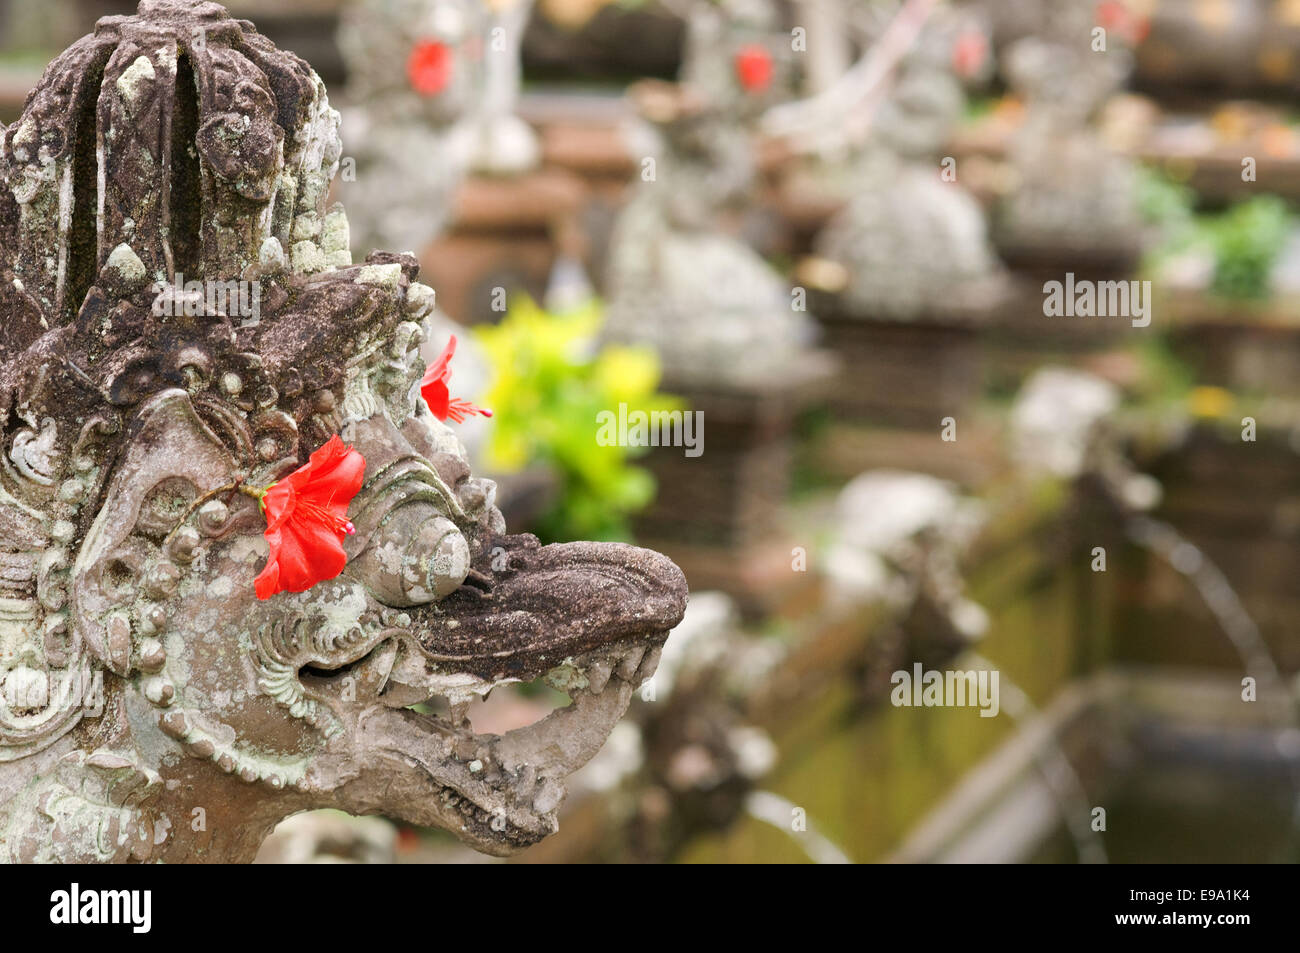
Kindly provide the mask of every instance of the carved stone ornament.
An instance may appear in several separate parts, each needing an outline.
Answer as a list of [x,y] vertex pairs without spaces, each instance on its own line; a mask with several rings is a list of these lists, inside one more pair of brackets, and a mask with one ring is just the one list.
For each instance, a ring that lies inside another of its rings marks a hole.
[[[506,855],[553,833],[566,777],[598,750],[685,609],[685,578],[667,558],[632,546],[581,542],[541,547],[533,537],[506,535],[491,482],[472,478],[456,434],[433,418],[416,392],[422,324],[434,306],[413,257],[380,253],[351,265],[344,211],[324,205],[340,154],[337,117],[315,72],[213,3],[144,0],[136,16],[107,18],[50,65],[16,124],[4,130],[0,169],[0,414],[0,856],[13,861],[245,861],[285,815],[325,806],[446,828],[480,851]],[[365,455],[364,486],[351,503],[346,570],[304,592],[256,600],[253,581],[268,553],[257,501],[228,488],[242,480],[260,487],[286,476],[336,432]],[[548,676],[572,695],[570,706],[506,736],[476,734],[464,715],[469,701],[500,683]]]

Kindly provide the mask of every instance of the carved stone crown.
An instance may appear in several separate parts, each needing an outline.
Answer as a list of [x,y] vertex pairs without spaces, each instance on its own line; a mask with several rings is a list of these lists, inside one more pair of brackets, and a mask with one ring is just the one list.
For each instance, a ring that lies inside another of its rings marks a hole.
[[[109,17],[52,63],[29,98],[22,119],[4,134],[3,163],[17,211],[4,216],[3,245],[15,252],[14,272],[29,294],[61,323],[75,316],[90,285],[118,246],[127,245],[151,277],[237,277],[261,258],[273,256],[276,242],[300,270],[318,271],[347,252],[346,235],[330,235],[324,202],[339,159],[338,114],[330,108],[322,82],[304,61],[276,48],[245,21],[234,20],[218,4],[144,0],[136,17]],[[8,347],[29,343],[38,329],[27,326],[19,340],[6,328]]]
[[[155,602],[95,624],[69,618],[69,587],[93,520],[105,506],[106,478],[122,453],[133,412],[168,388],[185,391],[202,421],[246,468],[288,466],[341,429],[346,401],[366,406],[369,389],[407,389],[418,372],[419,321],[432,311],[433,291],[416,283],[414,259],[380,255],[363,267],[351,267],[346,216],[324,205],[340,152],[337,117],[315,72],[215,4],[144,0],[136,17],[108,17],[49,66],[16,125],[0,131],[0,311],[9,317],[0,333],[0,401],[5,449],[0,480],[0,762],[48,745],[75,723],[92,656],[120,675],[129,671],[139,636],[162,628]],[[140,551],[132,576],[169,575],[169,553]],[[165,526],[170,502],[159,492],[138,515],[141,525]]]

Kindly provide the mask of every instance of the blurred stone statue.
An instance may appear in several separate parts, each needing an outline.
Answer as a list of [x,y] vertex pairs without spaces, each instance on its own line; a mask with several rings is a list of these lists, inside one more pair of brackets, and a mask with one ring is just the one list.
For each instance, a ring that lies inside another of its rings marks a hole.
[[808,315],[794,307],[789,284],[752,249],[722,227],[723,212],[744,203],[755,181],[755,142],[749,122],[777,95],[779,66],[773,9],[759,0],[738,0],[722,4],[698,3],[690,8],[681,85],[644,81],[632,90],[637,106],[656,134],[656,154],[643,160],[640,187],[615,226],[609,258],[607,335],[616,340],[654,344],[663,357],[670,380],[761,384],[775,370],[786,366],[813,338]]
[[1044,0],[1037,5],[1036,33],[1014,42],[1004,53],[1002,68],[1010,87],[1024,100],[1025,118],[1011,147],[1010,157],[1017,181],[1001,204],[995,222],[995,237],[1000,248],[1011,258],[1037,256],[1042,248],[1066,248],[1075,252],[1124,257],[1136,254],[1141,221],[1137,204],[1134,162],[1109,150],[1098,135],[1096,119],[1105,102],[1123,85],[1133,66],[1131,47],[1143,29],[1142,22],[1119,0],[1094,3]]
[[452,213],[454,194],[475,155],[477,119],[483,84],[483,38],[488,20],[478,0],[361,0],[345,7],[337,38],[348,67],[351,108],[344,110],[344,125],[355,167],[351,176],[343,169],[343,190],[349,204],[353,240],[361,249],[391,248],[418,253],[443,230]]
[[1002,271],[989,242],[983,210],[959,182],[956,162],[941,153],[965,106],[962,80],[976,76],[989,64],[987,36],[976,21],[942,6],[930,19],[896,69],[894,80],[876,115],[872,136],[857,152],[846,177],[850,200],[829,222],[815,243],[816,256],[837,269],[822,272],[826,290],[840,292],[845,313],[878,319],[906,319],[941,315],[957,306],[995,301]]
[[521,83],[521,46],[534,0],[362,0],[345,8],[337,37],[348,67],[351,108],[345,111],[344,124],[355,160],[355,177],[344,170],[346,197],[360,212],[353,215],[354,238],[363,249],[390,248],[419,252],[444,230],[453,214],[455,192],[466,174],[510,175],[532,170],[540,160],[540,146],[532,129],[516,115]]
[[962,565],[989,515],[981,502],[962,493],[956,485],[923,473],[880,469],[860,473],[841,492],[836,503],[836,534],[825,561],[832,599],[852,602],[869,599],[890,606],[892,611],[855,666],[862,701],[872,705],[889,694],[895,673],[919,663],[932,668],[943,668],[987,633],[990,619],[985,609],[967,595]]

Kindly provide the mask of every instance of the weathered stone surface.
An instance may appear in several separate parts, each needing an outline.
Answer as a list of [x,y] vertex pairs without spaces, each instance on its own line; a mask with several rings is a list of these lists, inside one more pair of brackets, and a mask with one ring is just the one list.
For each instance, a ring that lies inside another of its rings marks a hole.
[[[531,537],[507,535],[489,481],[472,478],[457,436],[433,418],[415,392],[430,295],[412,257],[374,252],[360,265],[347,264],[343,212],[324,206],[340,153],[336,116],[312,70],[212,4],[145,0],[137,17],[108,17],[51,65],[16,125],[3,131],[0,243],[2,452],[0,507],[0,857],[19,861],[248,860],[277,820],[312,806],[443,826],[483,852],[510,853],[553,832],[563,779],[597,751],[685,607],[685,581],[672,562],[646,549],[589,543],[542,547]],[[355,445],[368,461],[343,574],[304,593],[256,601],[252,582],[267,553],[262,515],[237,484],[265,485],[289,473],[334,432]],[[538,678],[557,668],[569,678],[574,704],[535,725],[501,737],[474,734],[463,703],[504,680]],[[644,659],[596,691],[582,673],[633,656]],[[439,718],[407,707],[443,695],[452,714]]]

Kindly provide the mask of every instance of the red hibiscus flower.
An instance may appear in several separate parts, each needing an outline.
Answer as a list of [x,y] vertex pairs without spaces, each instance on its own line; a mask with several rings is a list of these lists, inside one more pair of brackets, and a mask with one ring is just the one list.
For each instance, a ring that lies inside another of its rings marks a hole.
[[452,61],[452,51],[446,44],[431,40],[418,42],[410,53],[407,63],[407,74],[410,85],[418,93],[425,96],[433,96],[443,92],[450,80]]
[[432,413],[440,420],[445,421],[449,419],[457,423],[463,422],[466,416],[477,414],[487,417],[492,416],[492,411],[480,408],[467,401],[450,396],[448,385],[451,376],[450,361],[454,354],[457,340],[453,334],[447,346],[441,355],[428,368],[421,382],[421,394]]
[[1097,23],[1109,32],[1115,32],[1127,42],[1135,45],[1143,41],[1150,29],[1150,21],[1145,17],[1135,15],[1122,0],[1102,0],[1096,7]]
[[734,56],[734,67],[737,78],[743,88],[749,92],[761,92],[767,89],[773,79],[774,67],[771,55],[762,45],[750,44],[741,48]]
[[976,31],[966,31],[957,37],[952,48],[952,61],[954,70],[960,78],[969,79],[975,77],[983,67],[987,54],[987,42],[985,36]]
[[264,534],[270,546],[270,558],[254,582],[258,599],[267,599],[281,591],[302,592],[321,581],[336,578],[348,562],[340,541],[355,530],[347,516],[348,504],[361,488],[366,461],[360,453],[335,435],[312,454],[308,462],[284,479],[262,490],[244,490],[257,498],[267,518],[268,524]]

